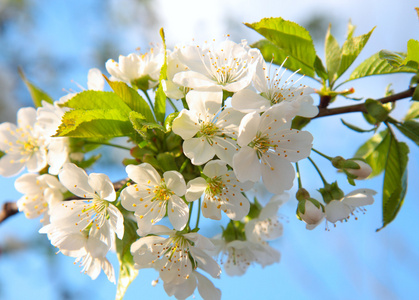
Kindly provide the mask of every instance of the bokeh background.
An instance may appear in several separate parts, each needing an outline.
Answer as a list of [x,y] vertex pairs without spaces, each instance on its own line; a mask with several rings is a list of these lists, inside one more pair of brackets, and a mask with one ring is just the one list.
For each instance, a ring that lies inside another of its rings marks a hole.
[[[380,50],[405,51],[408,39],[419,39],[419,21],[414,8],[419,2],[411,0],[392,1],[388,0],[317,0],[248,1],[140,0],[72,0],[0,0],[0,122],[15,122],[17,108],[32,105],[29,94],[19,77],[17,68],[21,67],[29,79],[57,99],[71,90],[80,91],[79,85],[86,87],[87,73],[90,68],[98,67],[106,74],[104,66],[107,59],[129,54],[139,47],[146,53],[150,42],[160,43],[158,29],[164,26],[168,47],[172,48],[176,43],[223,38],[228,33],[235,42],[246,38],[251,44],[262,37],[245,26],[243,22],[255,22],[265,17],[284,17],[308,28],[315,42],[318,55],[324,59],[324,37],[328,24],[332,24],[332,32],[339,42],[343,43],[348,20],[357,26],[356,35],[363,34],[377,26],[355,65]],[[223,299],[416,299],[419,291],[419,242],[416,223],[419,208],[418,169],[418,147],[400,136],[400,140],[406,141],[411,149],[409,165],[409,187],[405,202],[396,220],[380,232],[374,231],[381,226],[381,193],[383,177],[379,176],[369,181],[358,182],[356,186],[377,189],[376,203],[364,214],[325,232],[323,224],[308,232],[303,223],[295,218],[296,201],[292,198],[296,189],[290,190],[291,200],[279,210],[284,226],[284,235],[272,245],[282,253],[281,263],[263,268],[253,265],[243,277],[228,277],[224,274],[213,283],[222,290]],[[25,299],[114,299],[115,288],[102,273],[96,281],[79,273],[79,268],[73,265],[73,259],[55,253],[45,236],[37,233],[40,227],[38,220],[27,220],[20,214],[10,218],[0,225],[0,299],[10,300]],[[318,119],[306,128],[314,135],[314,147],[332,156],[352,157],[355,151],[372,133],[352,133],[341,124],[340,118],[364,128],[368,127],[359,113]],[[407,89],[411,75],[400,74],[367,78],[345,84],[342,88],[355,87],[355,96],[377,98],[383,96],[388,83],[397,92]],[[138,277],[129,288],[125,299],[167,299],[162,286],[151,287],[151,282],[159,275],[153,270],[141,270]],[[107,173],[114,181],[126,176],[120,160],[128,156],[127,152],[108,149],[98,165],[92,170]],[[314,195],[320,195],[315,191],[322,183],[308,162],[301,162],[303,185]],[[21,195],[12,187],[16,178],[0,178],[0,203],[18,199]],[[345,192],[353,190],[338,173],[319,156],[311,155],[319,163],[328,182],[338,179]],[[210,237],[219,231],[218,224],[204,221],[201,232]],[[409,105],[409,101],[398,101],[394,117],[401,118]],[[108,255],[117,270],[117,261],[114,255]],[[317,87],[316,82],[304,79],[306,84]],[[267,202],[270,194],[261,196]],[[338,101],[332,105],[349,104]],[[198,291],[193,297],[200,298]]]

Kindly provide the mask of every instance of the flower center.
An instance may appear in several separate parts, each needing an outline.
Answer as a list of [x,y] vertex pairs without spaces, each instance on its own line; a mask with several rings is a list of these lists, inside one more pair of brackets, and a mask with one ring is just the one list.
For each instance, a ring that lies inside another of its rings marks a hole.
[[212,178],[208,178],[207,181],[208,182],[208,186],[206,190],[206,194],[211,195],[211,197],[214,197],[222,193],[223,186],[223,182],[222,181],[221,176],[215,176]]
[[274,148],[278,146],[274,144],[269,143],[271,142],[267,135],[262,135],[262,133],[257,131],[256,138],[249,143],[248,146],[256,150],[257,151],[257,155],[259,159],[268,151],[272,148]]
[[244,60],[241,58],[232,57],[226,53],[222,53],[220,54],[211,52],[211,50],[208,50],[207,57],[210,63],[208,70],[211,75],[213,80],[222,85],[225,85],[230,83],[235,82],[240,79],[247,70],[247,60]]
[[162,181],[160,185],[155,187],[154,191],[153,191],[155,195],[151,201],[157,200],[158,201],[168,201],[170,198],[174,193],[169,189],[167,187],[163,178],[160,180]]

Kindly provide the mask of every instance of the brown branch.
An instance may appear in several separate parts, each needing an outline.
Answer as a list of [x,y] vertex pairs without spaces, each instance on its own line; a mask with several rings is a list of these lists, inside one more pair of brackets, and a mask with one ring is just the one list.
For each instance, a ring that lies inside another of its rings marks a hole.
[[[364,103],[353,105],[334,108],[329,109],[324,107],[319,106],[319,114],[311,119],[313,119],[328,116],[346,113],[357,112],[367,112]],[[384,104],[391,102],[395,102],[402,99],[410,97],[413,95],[415,88],[414,87],[402,92],[385,97],[376,100]]]
[[1,211],[0,212],[0,224],[8,218],[18,213],[19,212],[18,209],[16,202],[5,202]]

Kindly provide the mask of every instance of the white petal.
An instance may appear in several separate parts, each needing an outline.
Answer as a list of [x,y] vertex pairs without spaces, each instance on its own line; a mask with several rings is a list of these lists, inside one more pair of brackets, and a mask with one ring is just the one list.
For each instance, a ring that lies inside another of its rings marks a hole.
[[117,235],[119,239],[122,239],[124,234],[124,218],[122,214],[114,205],[110,204],[107,209],[107,210],[109,214],[109,219],[110,225]]
[[195,165],[201,165],[205,163],[209,160],[213,158],[215,154],[214,146],[212,146],[206,141],[205,137],[200,137],[198,138],[194,138],[184,141],[183,145],[183,149],[184,153],[187,157],[191,159],[191,162]]
[[348,218],[351,212],[351,209],[341,201],[335,200],[333,200],[325,206],[326,219],[330,222],[335,223],[340,220],[344,220],[344,219]]
[[155,170],[153,166],[147,163],[143,163],[139,165],[129,165],[126,167],[126,171],[128,175],[129,179],[130,178],[135,182],[141,184],[156,185],[160,185],[161,179],[159,173]]
[[344,203],[351,206],[356,207],[368,205],[370,205],[374,203],[374,199],[372,196],[376,194],[376,191],[369,189],[358,189],[346,195],[342,201]]
[[185,181],[183,177],[179,172],[175,171],[168,171],[163,174],[163,176],[165,181],[168,189],[169,189],[179,196],[183,196],[185,194],[186,190],[186,185]]
[[204,198],[201,209],[202,213],[205,218],[209,218],[215,220],[220,220],[221,218],[221,206],[218,202],[211,199],[206,195]]
[[195,91],[191,90],[186,96],[186,98],[190,111],[203,115],[213,115],[217,113],[221,109],[222,99],[222,91],[212,92]]
[[116,195],[113,184],[112,183],[107,175],[103,174],[95,173],[91,173],[88,177],[88,183],[94,190],[99,196],[100,198],[111,202],[115,201]]
[[204,166],[203,173],[207,176],[211,178],[217,176],[223,175],[227,173],[228,170],[224,161],[218,160],[214,160],[209,162]]
[[198,290],[202,298],[206,300],[220,300],[221,298],[221,290],[215,287],[213,283],[207,278],[199,273],[195,271],[194,273],[198,281]]
[[295,171],[291,163],[285,159],[283,159],[271,154],[269,157],[263,155],[261,167],[262,171],[262,179],[265,186],[269,192],[276,194],[280,194],[289,189],[293,186],[293,182],[295,177]]
[[88,177],[85,171],[75,165],[70,163],[66,163],[63,167],[59,173],[59,178],[61,183],[71,192],[75,195],[85,198],[93,198],[95,192],[93,188],[89,185],[88,181]]
[[188,182],[187,189],[185,196],[186,200],[190,202],[199,199],[202,195],[205,190],[208,186],[208,184],[204,178],[200,177],[198,177]]
[[173,122],[172,127],[173,132],[178,135],[182,137],[182,139],[186,140],[191,138],[196,135],[197,132],[199,131],[200,127],[196,114],[185,109],[183,109]]
[[239,181],[244,182],[249,180],[255,182],[259,180],[261,175],[261,169],[259,160],[257,156],[256,150],[246,146],[245,146],[239,150],[239,152],[234,155],[233,160],[233,166],[234,172],[236,176]]
[[189,216],[189,208],[186,204],[182,199],[175,195],[172,195],[168,203],[168,213],[169,219],[174,228],[175,229],[179,231],[184,230],[182,229],[186,226]]
[[246,216],[249,212],[250,206],[250,204],[247,198],[245,197],[240,193],[233,191],[229,190],[225,195],[225,199],[229,199],[229,201],[225,201],[223,206],[227,211],[226,213],[229,218],[233,220],[240,220]]
[[237,140],[238,144],[242,147],[246,146],[255,138],[260,126],[261,118],[257,112],[252,112],[254,113],[247,114],[241,121],[239,128],[239,135]]
[[244,89],[234,94],[231,101],[232,107],[237,110],[244,113],[249,113],[256,112],[260,113],[266,110],[270,107],[270,101],[252,90],[248,89]]
[[96,68],[93,68],[89,70],[88,75],[87,85],[89,90],[103,91],[105,82],[104,78],[100,70]]

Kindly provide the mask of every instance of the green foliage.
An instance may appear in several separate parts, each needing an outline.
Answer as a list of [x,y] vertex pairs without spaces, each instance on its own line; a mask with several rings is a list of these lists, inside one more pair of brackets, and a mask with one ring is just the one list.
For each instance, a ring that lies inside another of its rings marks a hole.
[[396,123],[394,124],[399,130],[401,132],[407,137],[410,139],[419,146],[419,123],[415,121],[411,120],[409,120],[402,123]]
[[110,138],[122,136],[131,136],[134,132],[126,114],[116,109],[91,109],[89,110],[73,110],[66,112],[62,119],[62,123],[59,127],[55,136],[56,137],[63,137],[61,136],[84,138]]
[[300,130],[310,123],[311,119],[309,118],[302,117],[300,116],[296,116],[292,121],[291,128],[295,129]]
[[119,275],[117,285],[117,291],[115,299],[118,300],[122,300],[128,287],[138,274],[138,270],[134,268],[134,263],[132,255],[130,251],[131,245],[137,240],[138,236],[136,232],[137,228],[136,223],[125,215],[124,220],[124,236],[122,240],[116,239],[116,248],[118,260],[120,265]]
[[160,75],[159,78],[159,83],[160,83],[156,92],[155,101],[155,113],[157,121],[163,123],[164,121],[166,110],[166,95],[163,89],[161,82],[167,78],[167,65],[166,48],[165,37],[164,33],[163,28],[160,29],[160,33],[162,40],[164,49],[165,57],[163,65],[161,69]]
[[367,129],[369,130],[362,129],[341,119],[341,121],[344,125],[350,129],[355,131],[358,132],[362,133],[366,132],[370,132],[375,130],[375,128]]
[[21,78],[27,87],[29,91],[35,107],[38,107],[42,106],[42,101],[45,101],[49,103],[53,103],[53,99],[46,93],[44,91],[37,87],[28,80],[27,79],[25,75],[21,69],[18,69]]
[[379,101],[371,99],[367,99],[365,102],[365,106],[367,110],[367,111],[377,122],[382,122],[386,120],[387,120],[390,109]]
[[388,130],[384,130],[377,134],[376,134],[362,145],[356,152],[355,157],[359,157],[365,159],[366,162],[371,166],[372,170],[370,177],[371,178],[380,174],[384,170],[385,166],[386,159],[390,142],[390,136]]
[[141,97],[137,91],[130,87],[126,83],[119,81],[109,81],[106,77],[106,80],[117,96],[119,96],[121,99],[130,109],[143,115],[147,121],[154,121],[154,117],[152,112],[147,102]]
[[[269,48],[273,48],[272,45],[277,47],[276,55],[284,57],[290,56],[300,64],[295,69],[295,61],[292,60],[285,62],[284,66],[289,69],[295,71],[301,68],[303,72],[310,77],[314,77],[315,73],[314,64],[317,56],[312,39],[308,31],[301,26],[293,22],[285,20],[279,17],[280,18],[267,18],[255,23],[245,23],[246,26],[253,29],[262,35],[273,44],[261,43],[259,41],[259,46],[264,46],[268,45]],[[272,59],[271,54],[266,57],[269,62]],[[262,48],[261,51],[266,54],[268,52]]]
[[141,136],[146,137],[147,130],[150,129],[157,129],[162,131],[165,132],[165,130],[163,126],[158,124],[154,122],[148,122],[145,118],[144,116],[137,112],[133,111],[129,114],[129,119],[132,124],[132,125],[136,132],[140,134]]
[[[417,73],[414,69],[405,66],[393,67],[387,60],[380,58],[380,54],[376,53],[364,61],[359,65],[355,69],[351,74],[348,81],[374,75],[379,75],[395,73]],[[402,55],[401,52],[397,54]]]
[[325,52],[327,71],[330,84],[331,83],[333,83],[337,78],[337,74],[339,67],[339,66],[341,59],[341,50],[339,45],[337,41],[330,31],[331,29],[331,25],[329,25],[325,40]]
[[414,68],[418,69],[419,65],[419,41],[418,41],[411,39],[408,41],[407,48],[407,55],[403,62],[403,64],[404,64],[413,68]]
[[377,231],[383,228],[393,221],[400,209],[403,203],[407,188],[407,166],[409,149],[406,144],[402,142],[398,142],[392,131],[389,129],[389,146],[386,160],[384,181],[383,188],[383,197],[382,201],[383,209],[383,225]]
[[413,102],[410,107],[404,119],[406,121],[411,120],[417,118],[419,118],[419,102]]

